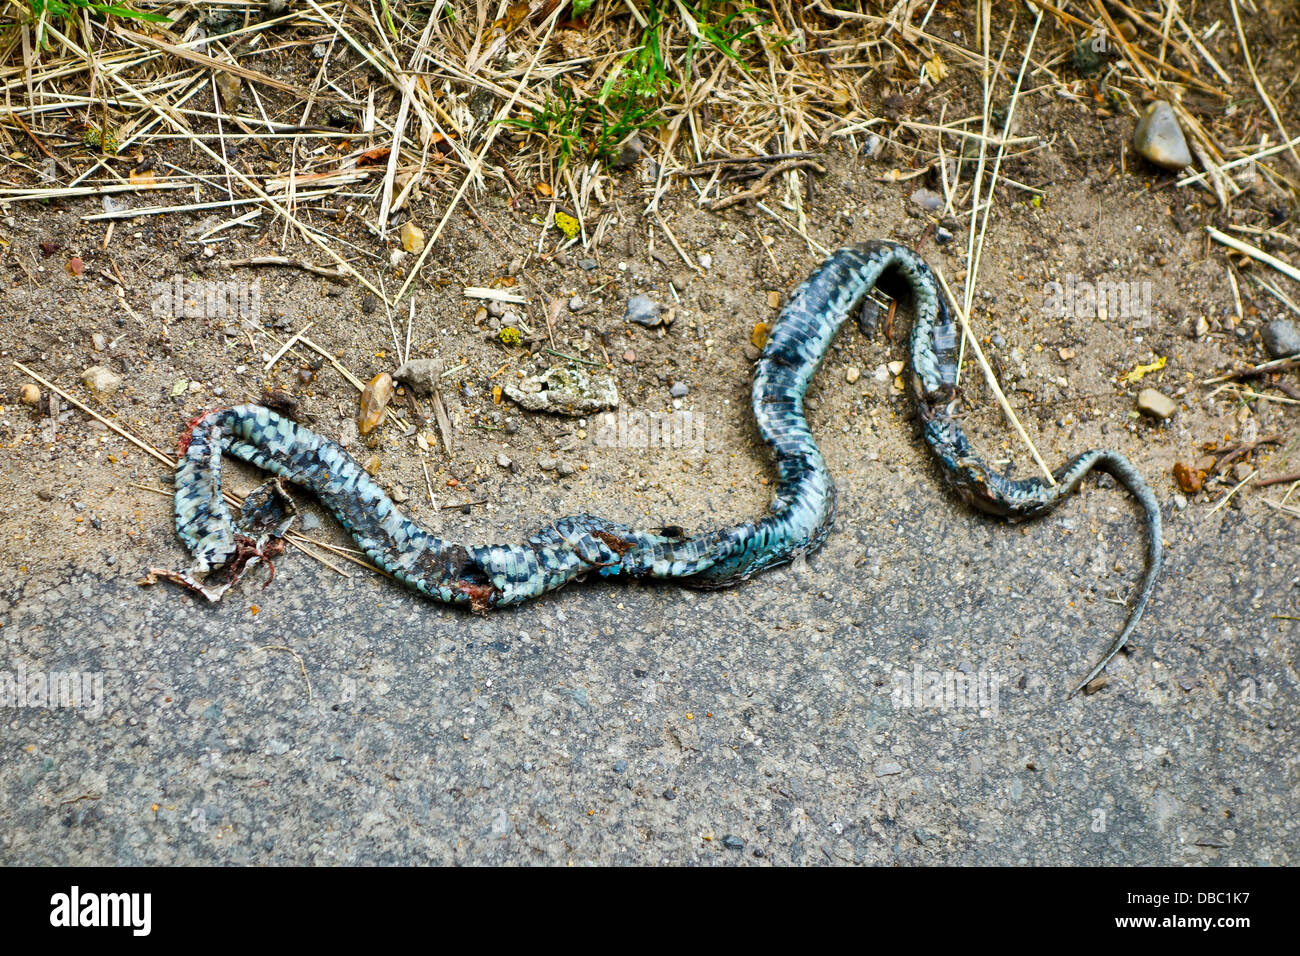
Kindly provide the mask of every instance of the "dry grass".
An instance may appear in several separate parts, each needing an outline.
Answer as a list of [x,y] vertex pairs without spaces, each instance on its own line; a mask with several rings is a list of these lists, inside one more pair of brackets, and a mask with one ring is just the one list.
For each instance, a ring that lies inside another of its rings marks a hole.
[[[705,0],[531,0],[434,0],[396,5],[382,0],[297,0],[268,20],[266,4],[232,0],[181,6],[138,3],[135,8],[178,17],[167,24],[96,15],[81,6],[34,16],[28,2],[4,0],[6,28],[0,36],[0,136],[9,159],[0,189],[3,204],[100,194],[106,209],[85,218],[109,220],[181,210],[224,210],[229,218],[200,241],[220,244],[241,224],[277,222],[274,245],[299,267],[352,276],[397,312],[452,217],[489,192],[505,193],[534,225],[539,253],[573,243],[597,250],[619,212],[610,164],[645,154],[636,201],[689,268],[696,267],[661,212],[665,196],[713,209],[746,202],[817,248],[803,207],[824,154],[839,147],[882,155],[886,180],[931,176],[943,187],[943,211],[967,229],[961,312],[969,315],[999,187],[1023,199],[1043,191],[1003,173],[1015,157],[1053,145],[1053,140],[1014,135],[1028,97],[1073,100],[1134,117],[1152,97],[1172,101],[1197,158],[1196,169],[1156,187],[1200,191],[1258,246],[1295,255],[1294,213],[1300,162],[1287,109],[1295,79],[1271,92],[1260,71],[1278,78],[1279,64],[1260,62],[1266,46],[1249,39],[1274,35],[1265,0],[1137,5],[1089,0],[1026,4],[774,0],[751,4]],[[974,107],[970,115],[917,123],[908,113],[915,102],[944,88],[979,91],[945,99]],[[396,255],[400,225],[411,219],[437,223],[419,257]],[[1269,55],[1295,58],[1294,34]],[[1243,204],[1246,193],[1276,200]]]

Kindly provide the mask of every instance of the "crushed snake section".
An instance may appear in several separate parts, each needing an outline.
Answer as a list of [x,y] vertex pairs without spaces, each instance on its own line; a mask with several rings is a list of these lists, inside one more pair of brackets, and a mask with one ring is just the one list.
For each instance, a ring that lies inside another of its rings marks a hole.
[[[775,453],[779,481],[769,515],[757,521],[690,536],[677,526],[642,532],[587,514],[561,518],[520,544],[464,545],[442,539],[406,518],[377,484],[340,446],[262,406],[248,405],[215,410],[193,420],[185,432],[175,478],[176,523],[179,536],[196,559],[192,572],[153,571],[216,600],[257,560],[269,560],[293,519],[293,505],[276,480],[262,487],[243,504],[238,525],[222,497],[219,472],[224,451],[316,494],[376,565],[421,593],[480,612],[534,598],[583,576],[669,578],[697,587],[724,587],[818,549],[829,531],[835,512],[835,486],[802,412],[804,394],[842,322],[857,310],[882,276],[902,278],[912,292],[916,315],[909,341],[912,384],[924,435],[950,487],[974,508],[1015,522],[1043,514],[1076,490],[1089,470],[1104,470],[1118,479],[1145,509],[1149,559],[1139,595],[1119,636],[1076,691],[1094,678],[1127,641],[1147,605],[1162,564],[1162,519],[1156,498],[1135,468],[1118,451],[1094,450],[1077,455],[1054,473],[1055,485],[1033,478],[1012,480],[994,471],[977,456],[956,421],[957,331],[927,263],[905,246],[877,240],[836,251],[791,295],[774,326],[755,370],[751,405],[762,437]],[[201,584],[195,575],[225,567],[228,578],[216,587]]]

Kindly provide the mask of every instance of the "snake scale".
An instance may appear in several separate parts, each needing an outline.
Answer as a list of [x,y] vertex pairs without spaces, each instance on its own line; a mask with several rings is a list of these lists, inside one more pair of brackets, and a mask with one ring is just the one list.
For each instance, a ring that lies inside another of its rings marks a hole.
[[[1033,477],[1016,481],[994,471],[976,455],[956,420],[957,330],[929,267],[916,253],[894,242],[874,241],[842,248],[831,255],[788,297],[756,365],[751,404],[761,437],[774,450],[779,479],[769,515],[755,521],[691,536],[674,527],[644,532],[588,514],[560,518],[519,544],[464,545],[441,538],[406,518],[374,480],[339,445],[261,406],[245,405],[214,410],[194,420],[184,438],[175,476],[176,527],[195,560],[192,573],[155,571],[216,599],[253,563],[278,553],[293,514],[293,503],[279,483],[280,478],[309,490],[329,508],[372,562],[405,584],[440,601],[468,605],[476,611],[526,601],[585,575],[665,578],[704,588],[725,586],[819,548],[830,529],[835,511],[836,488],[803,414],[804,394],[840,325],[860,308],[878,281],[902,279],[912,295],[916,314],[909,341],[912,386],[925,441],[934,453],[947,484],[972,507],[1017,522],[1055,508],[1094,469],[1110,473],[1135,497],[1145,511],[1149,556],[1143,581],[1124,628],[1076,691],[1093,679],[1128,640],[1148,603],[1162,564],[1162,523],[1159,505],[1140,473],[1118,451],[1090,450],[1076,456],[1054,472],[1054,484]],[[223,451],[279,476],[246,499],[237,525],[223,498],[219,479]],[[210,588],[192,575],[226,567],[226,583]]]

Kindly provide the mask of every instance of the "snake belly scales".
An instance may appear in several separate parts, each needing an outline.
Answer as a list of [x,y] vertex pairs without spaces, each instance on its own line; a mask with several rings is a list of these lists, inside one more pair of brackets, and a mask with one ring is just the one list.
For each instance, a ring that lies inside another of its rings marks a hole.
[[[251,563],[279,552],[294,511],[279,482],[279,477],[310,491],[327,506],[373,563],[405,584],[433,598],[481,611],[537,597],[586,574],[672,579],[698,587],[723,587],[818,549],[830,529],[835,513],[836,488],[803,414],[803,396],[841,323],[860,308],[881,277],[902,279],[911,291],[916,315],[909,342],[912,385],[924,436],[948,485],[973,508],[1016,522],[1055,508],[1094,469],[1110,473],[1138,500],[1145,512],[1148,560],[1142,584],[1122,631],[1077,690],[1093,679],[1126,643],[1147,605],[1162,564],[1162,518],[1156,497],[1133,465],[1117,451],[1092,449],[1076,456],[1054,472],[1054,484],[1035,478],[1013,480],[993,470],[976,455],[956,420],[957,330],[928,265],[912,250],[889,241],[872,241],[836,250],[788,297],[756,365],[751,406],[762,438],[774,450],[779,478],[770,514],[756,521],[691,536],[674,527],[642,532],[586,513],[559,519],[519,544],[464,545],[441,538],[405,517],[376,482],[337,444],[264,407],[245,405],[214,410],[194,420],[185,437],[175,476],[176,530],[196,561],[191,572],[154,571],[216,599]],[[222,497],[220,471],[224,451],[279,476],[245,500],[238,525]],[[211,589],[192,575],[227,567],[227,583]]]

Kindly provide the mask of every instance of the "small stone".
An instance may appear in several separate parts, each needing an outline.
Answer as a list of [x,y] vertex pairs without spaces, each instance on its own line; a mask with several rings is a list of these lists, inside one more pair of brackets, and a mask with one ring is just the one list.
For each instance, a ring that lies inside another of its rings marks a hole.
[[407,220],[400,229],[399,234],[401,243],[404,250],[409,253],[421,253],[425,246],[425,235],[422,229],[412,221]]
[[410,386],[416,391],[422,394],[429,394],[437,388],[444,368],[444,363],[439,359],[415,359],[402,364],[393,374],[393,378]]
[[503,317],[507,311],[506,303],[499,300],[494,299],[488,301],[487,308],[488,314],[494,317],[499,318]]
[[48,487],[44,487],[37,490],[36,494],[39,499],[45,501],[52,501],[55,496],[54,490]]
[[752,362],[757,361],[761,356],[761,350],[750,343],[746,343],[743,347],[742,351],[746,360]]
[[1173,502],[1176,509],[1182,511],[1186,509],[1188,505],[1188,499],[1183,495],[1179,493],[1175,493],[1173,496]]
[[544,457],[538,460],[538,466],[541,471],[550,471],[555,469],[557,465],[556,459],[552,457]]
[[563,477],[568,477],[573,475],[576,470],[573,465],[568,462],[559,462],[556,468],[558,474]]
[[861,372],[857,367],[851,366],[846,371],[845,375],[847,384],[854,384],[859,380]]
[[680,398],[684,397],[688,394],[689,390],[688,386],[682,382],[677,382],[670,387],[670,395],[674,398]]
[[1209,333],[1210,329],[1209,323],[1204,316],[1198,316],[1195,321],[1193,329],[1194,337],[1198,339],[1205,337]]
[[1062,361],[1070,361],[1075,358],[1076,354],[1071,348],[1063,347],[1058,350],[1058,355]]
[[35,406],[39,404],[41,400],[41,390],[36,384],[28,382],[22,385],[19,395],[20,401],[24,404],[30,406]]
[[496,457],[496,462],[501,468],[510,469],[513,463],[510,458],[503,453],[499,453]]
[[390,493],[390,497],[395,503],[400,504],[407,502],[409,500],[409,496],[405,489],[398,485],[394,485]]
[[624,352],[622,357],[624,361],[630,364],[635,362],[636,356],[633,350],[629,349]]
[[81,373],[81,380],[95,396],[102,399],[115,394],[121,386],[122,378],[101,366],[92,366]]
[[611,166],[621,169],[626,168],[634,164],[644,152],[644,147],[638,133],[633,132],[620,146],[617,154],[611,162]]
[[1165,420],[1173,416],[1177,409],[1177,404],[1154,388],[1145,388],[1140,391],[1137,397],[1137,410],[1147,416]]
[[1180,488],[1184,493],[1193,494],[1201,490],[1203,484],[1204,472],[1193,468],[1182,462],[1176,462],[1173,468],[1173,473]]
[[698,263],[700,267],[706,270],[710,269],[713,262],[713,258],[711,254],[707,252],[702,252],[698,257]]
[[1269,323],[1263,330],[1262,336],[1265,347],[1272,358],[1282,358],[1300,353],[1300,331],[1292,321],[1284,319],[1279,319]]
[[107,350],[107,339],[103,334],[98,332],[91,335],[92,347],[96,351],[102,352]]
[[576,294],[568,300],[568,307],[571,312],[578,312],[584,307],[585,303],[581,296]]
[[383,414],[395,391],[393,377],[386,371],[375,376],[367,385],[361,395],[357,424],[361,435],[367,435],[379,425],[383,418]]
[[594,271],[597,267],[597,262],[593,259],[588,258],[578,259],[578,266],[585,271]]
[[377,309],[379,302],[378,297],[368,293],[363,296],[361,303],[361,309],[364,314],[373,314]]
[[741,838],[731,834],[727,834],[722,838],[721,843],[726,849],[733,850],[743,850],[746,845],[746,841]]
[[913,203],[928,213],[937,213],[942,209],[944,201],[940,194],[932,190],[921,188],[914,191],[910,197]]
[[372,454],[367,460],[364,465],[364,469],[370,476],[374,477],[379,471],[381,466],[381,462],[378,456]]
[[774,309],[780,308],[781,302],[781,295],[779,291],[775,290],[769,290],[766,294],[767,304],[769,308]]
[[769,327],[767,323],[759,322],[754,325],[752,330],[750,339],[751,343],[755,348],[762,349],[766,344],[769,333]]
[[902,773],[903,769],[902,765],[894,761],[882,761],[876,765],[875,772],[877,776],[897,775]]
[[227,112],[235,112],[239,106],[242,98],[242,85],[239,75],[226,71],[216,71],[215,76],[215,83],[219,92],[222,104]]
[[1177,171],[1189,165],[1192,160],[1185,138],[1172,107],[1166,101],[1155,101],[1148,106],[1137,123],[1134,134],[1134,145],[1138,153],[1151,162],[1170,170]]
[[654,327],[661,324],[661,306],[649,297],[644,295],[634,295],[628,301],[625,314],[625,320],[649,327]]
[[620,774],[624,773],[627,768],[627,761],[623,759],[615,760],[613,767],[614,772]]
[[671,801],[676,799],[676,793],[670,788],[663,790],[662,796],[664,800]]
[[1252,465],[1245,462],[1238,462],[1234,467],[1233,473],[1236,481],[1241,482],[1245,481],[1253,474],[1255,470]]

